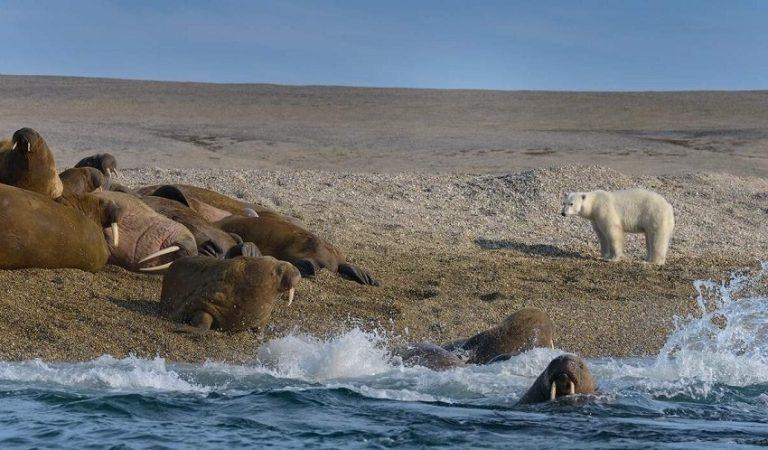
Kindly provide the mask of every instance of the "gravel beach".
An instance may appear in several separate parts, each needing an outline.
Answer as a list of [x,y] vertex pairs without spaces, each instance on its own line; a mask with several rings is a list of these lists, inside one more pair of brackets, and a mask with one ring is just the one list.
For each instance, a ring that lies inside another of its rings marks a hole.
[[[119,158],[122,183],[131,186],[175,182],[199,185],[295,216],[381,280],[381,287],[362,287],[325,272],[299,285],[293,306],[278,305],[266,335],[211,333],[199,338],[178,333],[176,325],[156,315],[162,278],[109,267],[95,274],[72,270],[0,270],[0,359],[86,360],[103,354],[160,356],[177,361],[250,361],[263,338],[306,332],[323,338],[353,327],[386,333],[392,342],[430,340],[438,343],[470,335],[494,325],[519,308],[532,306],[546,310],[556,325],[556,347],[588,356],[655,355],[673,326],[673,317],[698,314],[694,279],[725,280],[733,270],[755,270],[768,256],[768,94],[763,92],[610,94],[510,93],[406,90],[203,85],[37,77],[0,77],[0,131],[5,137],[21,126],[33,126],[47,138],[62,171],[83,156],[108,150]],[[643,236],[630,235],[627,242],[628,261],[612,264],[599,259],[596,238],[588,221],[559,216],[561,197],[566,191],[642,187],[661,193],[675,207],[676,229],[665,267],[643,265]],[[633,113],[610,115],[629,103]],[[487,150],[463,153],[468,147]]]

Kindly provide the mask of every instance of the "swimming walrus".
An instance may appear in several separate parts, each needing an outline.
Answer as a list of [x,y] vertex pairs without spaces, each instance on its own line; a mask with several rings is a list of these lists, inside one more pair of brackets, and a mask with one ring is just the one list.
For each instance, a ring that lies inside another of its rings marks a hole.
[[89,193],[102,188],[107,188],[108,182],[105,176],[99,170],[92,167],[80,167],[78,168],[71,168],[66,170],[59,174],[59,176],[62,182],[64,191],[75,193]]
[[301,277],[297,269],[289,263],[270,257],[254,257],[240,256],[224,260],[200,256],[182,258],[172,263],[163,281],[160,303],[160,312],[171,320],[188,324],[195,328],[198,333],[214,329],[231,332],[250,330],[262,332],[268,322],[279,294],[288,291],[288,306],[292,302],[294,290]]
[[304,277],[311,277],[324,268],[345,278],[361,284],[379,286],[378,281],[367,271],[347,262],[344,256],[333,245],[314,234],[277,214],[261,212],[258,217],[248,217],[232,215],[214,223],[223,230],[241,236],[244,241],[255,243],[262,253],[294,264]]
[[194,210],[182,203],[162,197],[152,196],[144,196],[140,199],[155,211],[174,221],[182,224],[193,234],[198,248],[198,252],[209,256],[222,257],[233,247],[243,242],[242,238],[234,234],[228,233],[207,221]]
[[91,194],[96,197],[111,201],[118,205],[123,213],[118,221],[120,232],[119,246],[110,246],[109,263],[120,266],[132,271],[149,272],[161,272],[167,269],[173,261],[182,257],[197,255],[197,247],[195,239],[191,232],[184,226],[156,212],[138,198],[132,195],[119,192],[105,191],[98,191]]
[[111,239],[119,239],[117,223],[122,212],[115,203],[100,199],[90,194],[81,195],[65,194],[56,201],[37,193],[6,185],[0,185],[0,260],[0,269],[43,268],[73,268],[94,272],[105,266],[109,256],[109,249],[105,237],[105,227],[111,230]]
[[446,370],[459,367],[464,367],[467,365],[457,355],[437,345],[430,342],[422,342],[410,344],[397,348],[393,352],[393,356],[400,357],[404,366],[419,366],[428,368],[437,371]]
[[109,177],[118,175],[116,158],[112,155],[108,153],[101,154],[96,154],[82,159],[74,166],[75,168],[88,167],[94,168],[100,171],[104,176]]
[[11,142],[11,148],[0,151],[0,183],[39,193],[53,199],[58,198],[63,193],[63,186],[58,174],[53,156],[45,140],[34,130],[30,128],[22,128],[14,133]]
[[452,342],[444,345],[443,347],[466,358],[466,362],[470,364],[485,364],[505,359],[511,355],[524,352],[537,347],[554,347],[553,337],[554,331],[554,325],[551,320],[543,311],[533,308],[525,308],[513,313],[498,325],[469,338]]
[[551,361],[547,367],[540,375],[529,389],[517,403],[522,404],[540,403],[554,400],[559,397],[578,394],[589,394],[597,392],[597,386],[587,365],[579,356],[569,354],[559,356]]

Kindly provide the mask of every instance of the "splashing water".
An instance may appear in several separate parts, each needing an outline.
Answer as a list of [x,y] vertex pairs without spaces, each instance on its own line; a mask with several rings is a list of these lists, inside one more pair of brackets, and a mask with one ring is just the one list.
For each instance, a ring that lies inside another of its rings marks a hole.
[[501,363],[435,372],[421,367],[404,367],[388,353],[386,336],[355,329],[326,340],[304,335],[291,335],[268,342],[256,352],[253,364],[236,365],[214,362],[196,365],[168,363],[160,358],[151,359],[102,357],[86,363],[54,364],[40,361],[0,362],[0,447],[77,447],[127,443],[141,447],[158,446],[169,448],[275,445],[280,447],[439,446],[468,446],[507,447],[510,442],[529,447],[586,446],[625,446],[646,447],[666,444],[700,446],[768,443],[768,303],[767,292],[768,263],[757,274],[737,273],[728,282],[696,281],[700,311],[695,317],[678,318],[666,343],[656,358],[612,358],[587,360],[600,386],[601,394],[582,405],[548,404],[520,407],[515,403],[559,350],[535,349]]

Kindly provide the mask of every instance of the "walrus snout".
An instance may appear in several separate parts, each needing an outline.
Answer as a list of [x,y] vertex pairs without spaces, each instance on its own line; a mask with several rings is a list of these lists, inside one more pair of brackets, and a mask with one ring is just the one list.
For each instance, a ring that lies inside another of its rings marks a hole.
[[196,256],[198,252],[195,239],[187,236],[183,236],[169,245],[165,245],[159,250],[142,258],[137,264],[140,266],[149,261],[153,261],[153,265],[149,266],[139,267],[139,271],[148,273],[164,271],[168,269],[174,261],[183,257],[190,256]]
[[573,395],[576,393],[576,385],[570,376],[565,372],[559,372],[550,379],[550,400],[555,400],[558,396]]
[[32,152],[32,144],[35,143],[40,136],[36,131],[30,128],[22,128],[15,132],[12,138],[12,142],[13,144],[12,149],[15,150],[24,151],[28,153]]

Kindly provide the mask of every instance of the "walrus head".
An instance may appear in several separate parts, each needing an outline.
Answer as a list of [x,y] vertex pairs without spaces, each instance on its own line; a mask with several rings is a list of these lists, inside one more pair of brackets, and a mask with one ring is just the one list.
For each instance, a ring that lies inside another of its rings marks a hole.
[[123,210],[116,202],[106,199],[100,198],[88,193],[80,194],[69,192],[65,192],[62,196],[56,199],[56,202],[79,211],[105,229],[110,229],[109,241],[113,247],[119,246],[119,220],[123,214]]
[[15,132],[12,138],[12,149],[21,153],[30,153],[41,150],[44,145],[47,150],[47,145],[44,139],[34,130],[30,128],[22,128]]
[[75,168],[88,167],[94,168],[100,171],[104,176],[109,177],[113,175],[119,177],[119,173],[117,169],[117,162],[115,157],[108,153],[103,153],[90,156],[82,159],[74,166]]
[[584,361],[576,355],[566,354],[553,359],[520,400],[520,404],[540,403],[555,400],[562,397],[578,394],[588,394],[595,393],[597,389],[595,382],[589,369]]

